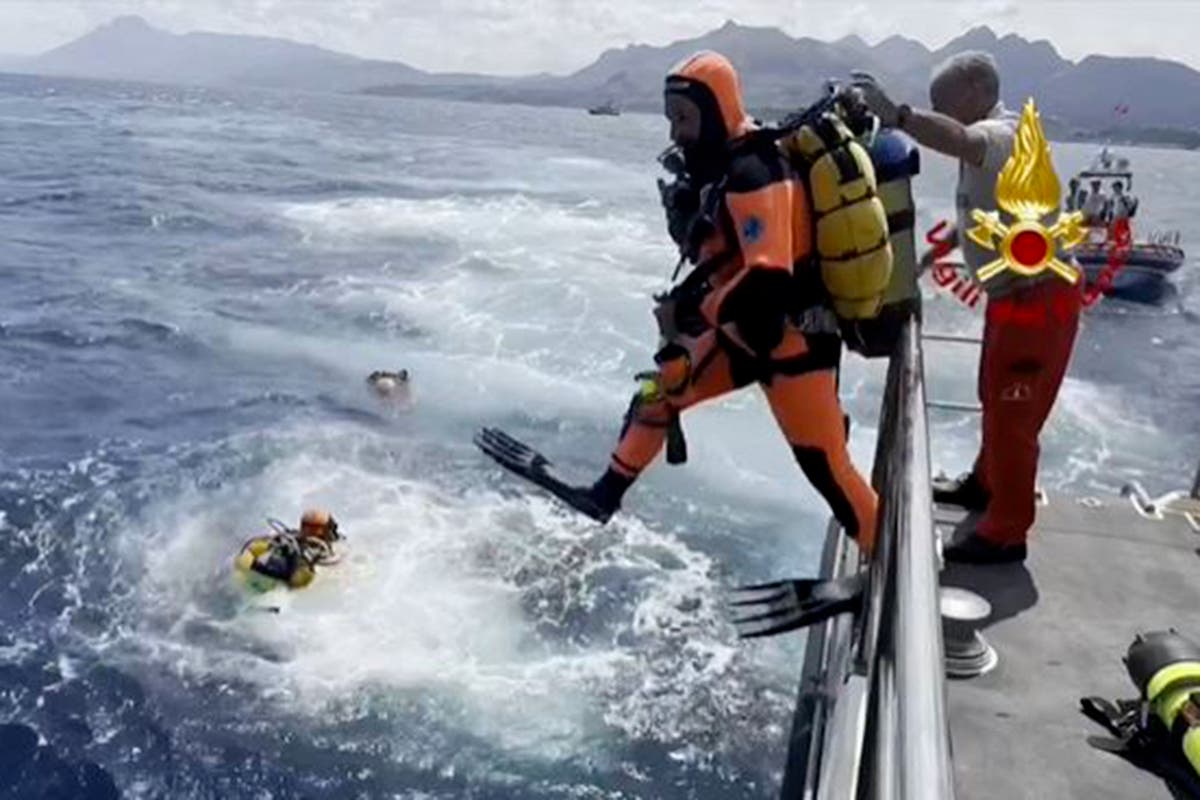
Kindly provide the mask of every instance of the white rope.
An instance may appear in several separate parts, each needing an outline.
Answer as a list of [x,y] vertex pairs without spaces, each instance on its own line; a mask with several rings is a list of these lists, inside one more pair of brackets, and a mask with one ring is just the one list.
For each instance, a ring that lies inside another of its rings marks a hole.
[[1200,533],[1200,517],[1195,513],[1187,509],[1172,507],[1177,501],[1191,499],[1187,491],[1175,490],[1166,493],[1157,498],[1151,498],[1143,487],[1135,479],[1121,488],[1121,495],[1129,498],[1132,506],[1137,513],[1144,518],[1159,521],[1165,519],[1164,511],[1180,514],[1194,531]]

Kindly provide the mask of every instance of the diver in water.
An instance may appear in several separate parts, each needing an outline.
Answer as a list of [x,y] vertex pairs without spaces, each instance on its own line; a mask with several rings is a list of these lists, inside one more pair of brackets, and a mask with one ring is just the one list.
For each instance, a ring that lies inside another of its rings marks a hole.
[[379,370],[373,371],[366,379],[367,384],[379,395],[385,397],[394,395],[399,392],[406,392],[409,384],[409,373],[405,368],[394,372]]
[[484,429],[475,441],[500,464],[544,488],[597,521],[606,522],[619,508],[625,493],[666,444],[668,460],[678,463],[683,456],[677,418],[686,409],[757,382],[801,469],[826,500],[847,534],[867,553],[872,549],[876,522],[877,496],[851,461],[847,446],[847,429],[836,391],[842,340],[815,262],[814,217],[806,188],[772,140],[752,135],[758,127],[744,109],[737,73],[725,57],[706,50],[672,68],[665,81],[664,108],[675,148],[663,156],[663,165],[684,176],[670,187],[661,185],[669,230],[685,260],[695,265],[690,275],[661,301],[655,312],[662,335],[654,372],[643,375],[643,387],[632,400],[608,468],[592,486],[569,486],[549,473],[546,458],[497,429]]
[[406,408],[412,406],[412,399],[409,370],[402,369],[395,372],[376,370],[367,377],[366,382],[373,394],[381,401],[396,407]]
[[263,591],[283,585],[293,589],[303,588],[313,581],[317,566],[328,566],[338,562],[334,549],[334,543],[342,539],[337,522],[329,512],[322,509],[310,509],[303,512],[299,529],[291,529],[278,520],[269,520],[275,534],[257,537],[246,542],[235,560],[235,568],[253,590]]

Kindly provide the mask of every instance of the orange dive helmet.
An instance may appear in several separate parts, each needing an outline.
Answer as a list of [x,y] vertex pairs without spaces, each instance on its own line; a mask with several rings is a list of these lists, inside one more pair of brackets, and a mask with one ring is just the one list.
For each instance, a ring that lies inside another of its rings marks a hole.
[[338,541],[341,537],[338,530],[338,524],[331,514],[326,510],[318,508],[312,508],[305,511],[301,517],[300,530],[300,537],[317,538],[327,542]]

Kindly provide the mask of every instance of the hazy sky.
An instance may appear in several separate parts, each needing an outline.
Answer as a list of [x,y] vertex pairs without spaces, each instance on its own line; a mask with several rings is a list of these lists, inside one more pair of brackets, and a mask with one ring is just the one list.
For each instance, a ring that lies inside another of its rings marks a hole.
[[743,24],[778,26],[791,35],[831,39],[854,32],[872,43],[896,32],[937,47],[973,25],[987,23],[1000,33],[1016,32],[1030,39],[1049,38],[1066,58],[1079,58],[1089,53],[1165,56],[1200,68],[1200,0],[1058,0],[929,0],[920,3],[883,0],[697,0],[691,3],[662,0],[0,0],[0,54],[34,54],[67,41],[119,14],[140,14],[154,25],[176,32],[195,30],[276,35],[366,56],[398,60],[429,70],[466,70],[498,73],[567,72],[590,63],[603,49],[635,42],[662,44],[703,33],[731,18]]

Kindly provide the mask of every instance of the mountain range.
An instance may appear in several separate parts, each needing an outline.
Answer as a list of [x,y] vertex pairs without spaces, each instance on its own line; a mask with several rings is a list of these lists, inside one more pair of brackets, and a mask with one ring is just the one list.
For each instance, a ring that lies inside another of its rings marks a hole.
[[[758,110],[786,110],[812,100],[825,80],[861,68],[876,75],[897,99],[924,105],[930,72],[943,58],[971,48],[992,53],[1001,71],[1003,100],[1014,108],[1034,96],[1049,128],[1061,134],[1162,129],[1200,137],[1200,72],[1180,63],[1158,59],[1091,55],[1077,62],[1063,58],[1047,40],[1030,41],[1014,34],[999,37],[987,27],[975,27],[936,50],[897,35],[872,45],[853,35],[831,42],[790,36],[775,28],[742,26],[731,21],[705,35],[660,46],[637,44],[607,50],[593,63],[573,73],[512,78],[467,74],[430,73],[399,62],[365,59],[279,38],[209,33],[174,34],[153,27],[140,17],[122,16],[73,41],[35,57],[3,62],[7,70],[93,78],[231,86],[256,86],[583,107],[610,100],[629,110],[657,111],[661,105],[661,79],[670,66],[699,48],[724,52],[739,68],[750,108]],[[1117,107],[1129,107],[1118,116]]]

